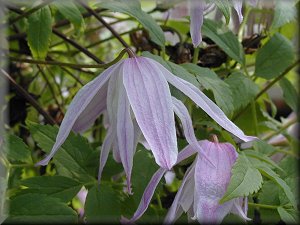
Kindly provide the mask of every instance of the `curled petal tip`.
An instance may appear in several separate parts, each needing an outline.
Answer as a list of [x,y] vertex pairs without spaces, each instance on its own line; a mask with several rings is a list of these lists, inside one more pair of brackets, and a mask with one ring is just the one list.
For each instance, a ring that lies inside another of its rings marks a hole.
[[123,224],[133,224],[129,219],[123,216],[121,216],[120,223]]
[[46,158],[40,161],[35,164],[36,168],[38,166],[46,166],[49,162],[51,158],[47,157]]
[[242,140],[247,143],[254,141],[256,141],[260,139],[254,136],[247,136],[245,134]]
[[190,30],[192,41],[194,47],[198,47],[202,41],[201,26],[202,28],[203,22],[203,15],[205,7],[205,3],[202,1],[188,1],[189,5],[190,21],[191,19],[190,26]]

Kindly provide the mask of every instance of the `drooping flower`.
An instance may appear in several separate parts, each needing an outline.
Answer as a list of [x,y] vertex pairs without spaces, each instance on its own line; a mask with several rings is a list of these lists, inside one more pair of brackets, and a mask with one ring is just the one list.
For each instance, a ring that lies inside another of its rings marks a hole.
[[182,102],[171,96],[168,83],[177,88],[191,99],[211,117],[225,129],[237,137],[244,141],[252,141],[253,137],[246,136],[238,127],[229,120],[220,108],[196,87],[184,80],[174,75],[157,62],[151,59],[143,57],[133,57],[121,61],[105,70],[102,74],[84,86],[76,95],[71,103],[63,120],[56,138],[56,141],[49,155],[36,165],[46,165],[64,142],[72,130],[79,133],[83,132],[91,126],[100,114],[107,112],[108,126],[107,133],[102,145],[100,156],[99,177],[99,181],[111,148],[115,160],[122,163],[126,174],[128,191],[130,192],[130,180],[134,153],[137,145],[141,137],[145,139],[153,154],[157,164],[163,168],[167,169],[171,169],[176,162],[178,153],[174,117],[174,111],[181,121],[186,138],[190,145],[199,149],[199,145],[195,137],[187,109]]
[[165,219],[165,224],[173,223],[183,212],[188,212],[188,215],[193,219],[197,219],[199,223],[203,223],[220,224],[225,216],[230,212],[239,215],[245,220],[249,220],[246,215],[247,213],[247,203],[245,202],[243,197],[234,199],[219,205],[219,201],[225,193],[231,177],[231,169],[238,156],[233,146],[228,143],[218,143],[207,141],[202,141],[200,144],[208,157],[217,167],[213,167],[204,160],[201,155],[197,155],[196,159],[192,166],[187,171],[180,188],[168,213]]
[[[238,215],[245,220],[250,220],[247,216],[247,198],[242,197],[231,200],[223,204],[219,204],[219,201],[225,193],[230,180],[232,167],[238,156],[233,146],[228,143],[216,143],[205,140],[203,141],[198,141],[201,148],[196,151],[190,146],[188,146],[179,153],[178,159],[178,163],[195,153],[203,150],[216,167],[214,167],[205,160],[203,160],[202,154],[198,154],[194,162],[188,169],[182,181],[182,183],[179,189],[164,221],[165,224],[172,224],[180,217],[183,212],[186,212],[189,220],[193,220],[197,219],[199,223],[204,224],[208,223],[215,224],[219,224],[227,214],[232,213]],[[124,223],[132,223],[141,217],[146,210],[154,193],[155,189],[166,170],[160,168],[154,175],[146,188],[140,204],[134,216],[128,221],[125,217],[121,221]]]
[[[201,28],[203,24],[204,14],[209,12],[210,11],[214,8],[214,1],[212,1],[208,3],[207,4],[205,0],[188,0],[188,6],[190,18],[190,30],[192,41],[194,47],[198,47],[202,41],[202,39]],[[241,0],[231,0],[231,3],[236,12],[237,12],[239,20],[239,23],[241,23],[243,19],[242,10],[242,5],[243,1]]]

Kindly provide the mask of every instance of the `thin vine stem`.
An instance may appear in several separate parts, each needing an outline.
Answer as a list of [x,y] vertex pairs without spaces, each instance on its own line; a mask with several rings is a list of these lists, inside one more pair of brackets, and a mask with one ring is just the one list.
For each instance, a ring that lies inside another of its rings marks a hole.
[[55,91],[50,82],[47,76],[43,70],[43,68],[41,68],[38,64],[37,66],[38,68],[48,87],[49,87],[49,89],[52,95],[54,100],[58,107],[61,114],[62,113],[63,114],[61,107],[62,109],[62,107],[56,96]]
[[125,48],[130,48],[130,47],[125,41],[112,27],[111,25],[106,22],[103,18],[92,9],[88,6],[85,4],[81,2],[81,5],[89,12],[100,22],[116,37]]
[[197,64],[199,55],[200,48],[199,47],[195,47],[197,48],[194,48],[193,61],[194,64]]
[[278,205],[273,205],[261,204],[248,202],[248,206],[253,207],[263,208],[268,209],[272,209],[276,210],[279,206],[280,205],[276,206]]
[[21,11],[22,14],[15,18],[9,21],[7,25],[7,23],[5,24],[0,25],[0,29],[1,29],[7,26],[8,25],[12,25],[18,21],[32,14],[40,9],[45,6],[49,4],[55,0],[47,0],[45,1],[44,1],[40,4],[36,6],[25,12]]
[[[257,113],[256,111],[255,100],[252,100],[250,104],[251,104],[251,112],[254,125],[254,135],[257,136],[258,136],[259,131],[258,130],[258,126]],[[243,67],[243,69],[245,73],[248,78],[252,78],[251,77],[247,69],[246,64],[246,63],[242,65]]]
[[13,79],[7,72],[2,69],[0,69],[0,74],[6,78],[11,84],[11,85],[15,87],[17,92],[21,95],[37,110],[45,119],[49,124],[54,125],[56,124],[56,122],[39,104],[30,94]]
[[40,60],[28,59],[13,57],[9,57],[8,59],[12,61],[28,63],[35,64],[49,65],[53,65],[65,67],[78,68],[107,68],[119,61],[127,51],[127,49],[123,49],[116,58],[112,61],[108,63],[104,64],[91,65],[83,64],[79,64],[67,63],[55,61],[48,61]]
[[282,127],[276,131],[272,132],[271,132],[267,134],[261,138],[263,140],[267,140],[276,135],[281,133],[281,132],[285,130],[289,127],[297,122],[297,118],[295,118],[297,117],[293,118],[286,123],[282,125]]
[[300,59],[299,59],[296,61],[287,68],[283,73],[273,80],[265,87],[259,92],[255,98],[255,100],[256,100],[272,87],[272,86],[280,80],[291,70],[300,63]]
[[[62,39],[66,42],[68,43],[79,50],[86,55],[92,59],[96,62],[100,64],[101,64],[105,63],[102,61],[96,56],[87,49],[79,44],[75,41],[69,38],[62,33],[57,29],[56,28],[52,28],[52,30],[53,34],[54,34]],[[22,10],[16,9],[14,7],[13,11],[23,16],[24,14]]]
[[[300,63],[300,58],[293,63],[283,72],[276,78],[273,80],[265,87],[258,93],[254,99],[255,101],[271,88],[271,87],[284,77],[284,76],[288,74],[289,70],[290,71],[296,66]],[[248,109],[249,105],[249,104],[244,108],[237,114],[236,115],[232,120],[234,121],[238,118]]]
[[244,29],[247,23],[249,15],[251,11],[251,8],[246,6],[245,7],[245,11],[243,20],[239,28],[238,33],[238,38],[240,42],[242,41],[243,37],[243,35]]
[[100,64],[101,64],[105,63],[102,61],[96,56],[87,49],[79,44],[73,40],[69,38],[59,31],[57,29],[53,28],[52,31],[54,34],[61,38],[65,41],[73,46],[92,59],[96,62]]

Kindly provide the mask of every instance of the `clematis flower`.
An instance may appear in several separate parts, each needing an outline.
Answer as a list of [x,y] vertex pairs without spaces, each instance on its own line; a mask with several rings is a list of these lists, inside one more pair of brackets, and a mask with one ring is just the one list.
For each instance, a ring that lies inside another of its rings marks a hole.
[[201,155],[197,155],[196,159],[191,167],[187,171],[180,188],[168,213],[165,219],[165,224],[173,223],[181,215],[183,211],[188,213],[188,216],[192,219],[197,219],[200,224],[205,223],[220,224],[225,216],[230,212],[238,215],[245,220],[250,220],[247,216],[247,200],[244,201],[243,197],[234,199],[226,202],[223,204],[219,204],[219,201],[225,193],[230,180],[232,167],[238,156],[233,146],[228,143],[217,143],[208,141],[204,141],[200,142],[203,150],[204,150],[209,158],[216,166],[215,168],[208,164],[206,159],[205,161]]
[[171,95],[168,82],[173,85],[190,98],[210,116],[225,129],[242,140],[247,141],[253,140],[253,137],[246,136],[238,127],[229,120],[220,108],[196,87],[171,73],[159,63],[151,59],[143,57],[133,57],[121,61],[102,72],[102,74],[84,86],[76,95],[72,101],[66,113],[61,125],[54,145],[49,155],[36,165],[46,165],[64,142],[72,130],[78,133],[82,133],[91,126],[99,115],[105,113],[107,117],[108,123],[107,133],[102,145],[100,156],[99,181],[111,148],[115,160],[122,163],[126,174],[128,192],[131,193],[130,180],[134,155],[137,144],[140,140],[145,143],[151,150],[158,165],[165,169],[171,169],[176,162],[178,153],[174,117],[174,113],[178,116],[181,121],[187,141],[192,146],[196,149],[199,145],[195,137],[188,112],[183,103]]
[[[214,9],[214,2],[208,3],[207,4],[205,0],[188,0],[188,6],[190,18],[190,30],[192,41],[194,47],[198,47],[202,41],[201,28],[203,24],[204,14],[209,12]],[[242,5],[243,1],[241,0],[231,0],[232,5],[236,12],[237,12],[239,20],[239,23],[241,23],[243,19],[243,16],[241,11],[242,9]]]
[[[172,224],[180,217],[183,212],[186,212],[189,220],[193,220],[197,219],[199,223],[208,223],[217,224],[221,223],[225,216],[230,213],[238,215],[245,220],[250,220],[247,216],[247,198],[239,197],[219,205],[219,201],[225,193],[230,180],[232,167],[238,156],[233,146],[228,143],[218,143],[205,140],[198,142],[201,148],[196,151],[190,146],[188,146],[179,153],[178,163],[185,159],[194,153],[204,151],[209,159],[217,166],[214,167],[207,163],[207,160],[204,160],[201,154],[197,155],[195,160],[186,172],[181,185],[169,210],[164,221],[165,224]],[[122,218],[121,222],[126,223],[132,223],[141,217],[146,210],[154,193],[155,189],[166,170],[160,168],[153,176],[145,191],[140,204],[134,216],[129,220],[125,218]]]

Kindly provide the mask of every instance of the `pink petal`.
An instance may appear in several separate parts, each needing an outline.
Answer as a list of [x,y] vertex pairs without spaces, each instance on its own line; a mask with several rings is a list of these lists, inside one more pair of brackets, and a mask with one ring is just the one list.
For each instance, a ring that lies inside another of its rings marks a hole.
[[103,114],[103,122],[102,122],[105,129],[109,129],[108,128],[110,125],[107,111],[108,110],[104,110],[102,114]]
[[255,7],[257,5],[258,1],[259,0],[248,0],[248,4],[252,6],[253,7]]
[[188,3],[190,18],[190,30],[192,41],[193,44],[195,48],[199,46],[202,40],[201,29],[201,28],[203,24],[203,15],[205,8],[205,1],[193,0],[189,0]]
[[157,65],[158,63],[143,57],[138,57],[136,58],[130,58],[125,60],[123,73],[124,79],[123,81],[129,100],[131,106],[137,121],[145,138],[150,146],[155,158],[157,164],[164,168],[170,169],[176,162],[178,151],[177,146],[175,124],[174,119],[174,115],[172,107],[172,100],[168,84]]
[[106,83],[101,90],[101,91],[96,94],[90,103],[84,110],[80,115],[77,120],[74,124],[72,130],[77,133],[82,133],[85,131],[94,124],[95,121],[99,116],[106,108],[107,87],[107,83]]
[[194,177],[195,168],[194,164],[190,166],[183,179],[180,187],[170,208],[164,220],[164,224],[171,224],[173,223],[179,218],[183,211],[187,212],[190,208],[193,202],[193,197],[192,193],[194,192],[194,180],[193,175]]
[[[134,124],[135,136],[135,146],[137,146],[138,143],[142,144],[146,150],[151,150],[149,145],[146,140],[136,120],[134,120]],[[136,149],[136,147],[134,148]]]
[[122,81],[122,71],[124,70],[120,70],[119,73],[116,73],[112,75],[110,79],[108,84],[107,99],[107,115],[110,127],[111,127],[112,131],[112,137],[113,141],[112,145],[113,153],[113,157],[116,162],[121,162],[120,150],[119,148],[117,136],[117,123],[118,117],[117,113],[118,111],[120,91],[123,86]]
[[100,155],[100,159],[98,175],[98,182],[100,183],[103,170],[103,169],[105,165],[106,164],[110,149],[111,149],[113,140],[113,131],[111,127],[108,130],[105,138],[102,145]]
[[130,112],[130,107],[128,99],[125,90],[124,85],[119,88],[121,89],[119,93],[119,104],[117,114],[117,137],[121,160],[124,168],[127,179],[127,183],[128,193],[131,193],[131,183],[130,181],[133,163],[134,147],[134,129],[132,120]]
[[231,208],[231,213],[235,214],[239,216],[244,220],[246,221],[250,221],[251,219],[247,217],[248,205],[247,197],[239,197],[241,198],[237,198],[233,199],[234,203],[232,209]]
[[179,118],[182,124],[183,128],[184,134],[189,144],[197,151],[201,154],[202,154],[209,162],[210,160],[205,154],[198,142],[195,136],[194,129],[192,123],[192,121],[189,115],[189,113],[187,109],[183,103],[177,99],[173,97],[172,96],[173,105],[173,109],[175,113]]
[[241,23],[243,19],[242,11],[242,7],[243,1],[241,0],[232,0],[233,6],[238,15],[239,21],[239,23]]
[[[140,203],[137,210],[136,211],[131,219],[127,219],[123,217],[122,216],[121,223],[133,223],[141,217],[147,209],[149,205],[155,190],[160,181],[164,174],[167,170],[162,168],[160,168],[152,177],[144,192]],[[188,146],[179,152],[177,162],[175,163],[178,163],[184,160],[189,157],[193,154],[195,154],[195,149],[190,146]]]
[[120,163],[121,161],[121,159],[119,147],[116,135],[115,136],[115,131],[114,133],[115,137],[112,145],[113,158],[116,162]]
[[144,213],[148,207],[156,188],[164,174],[167,170],[161,168],[155,172],[150,181],[144,192],[140,203],[137,210],[136,211],[131,219],[129,219],[129,220],[123,217],[121,220],[121,223],[132,223],[141,217]]
[[[163,74],[169,83],[170,83],[186,95],[192,100],[200,107],[213,119],[221,126],[225,129],[239,138],[244,141],[252,141],[258,139],[255,137],[245,135],[242,130],[239,129],[234,123],[230,121],[221,109],[212,101],[196,87],[190,83],[176,76],[171,73],[161,65],[157,63],[157,66]],[[148,59],[151,60],[153,59]]]
[[237,154],[234,148],[231,144],[227,143],[217,143],[206,141],[201,141],[200,143],[203,149],[206,151],[207,155],[217,167],[215,168],[211,167],[199,154],[196,160],[197,160],[195,168],[195,181],[194,204],[194,210],[195,216],[200,223],[220,223],[223,219],[230,211],[233,205],[233,200],[220,205],[219,201],[225,193],[230,180],[232,167],[237,158]]
[[68,136],[75,123],[81,123],[77,120],[86,109],[90,109],[89,105],[95,106],[93,100],[98,100],[94,98],[98,93],[102,91],[111,75],[116,72],[120,69],[120,65],[122,65],[122,61],[112,66],[107,69],[100,75],[92,81],[87,84],[82,88],[81,88],[72,101],[63,120],[56,138],[56,141],[49,155],[44,159],[35,165],[47,165],[49,161],[64,142]]

